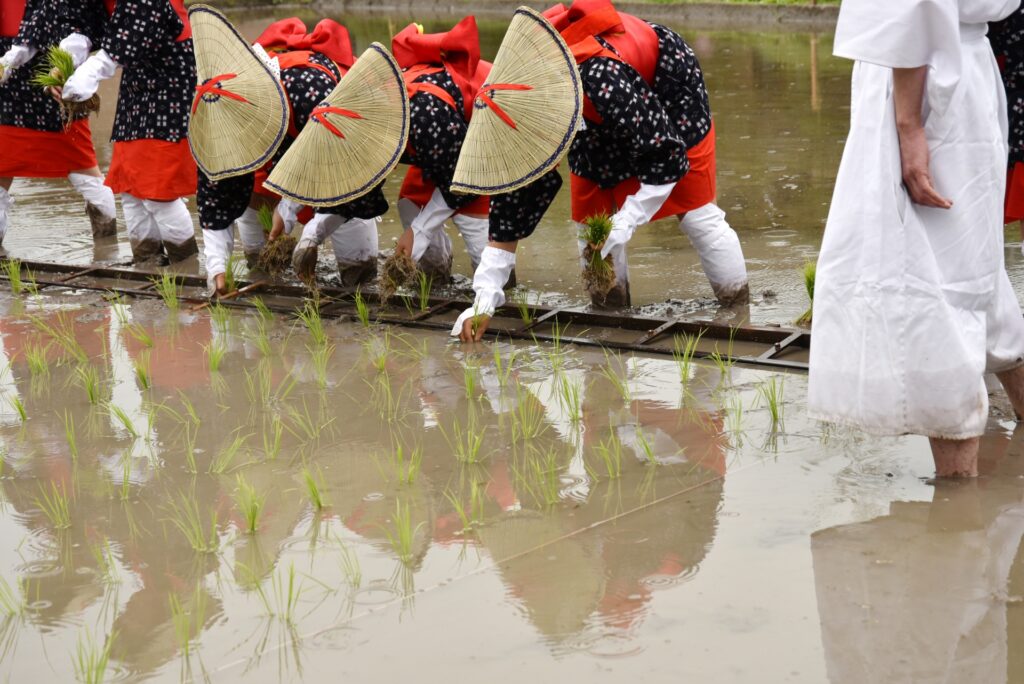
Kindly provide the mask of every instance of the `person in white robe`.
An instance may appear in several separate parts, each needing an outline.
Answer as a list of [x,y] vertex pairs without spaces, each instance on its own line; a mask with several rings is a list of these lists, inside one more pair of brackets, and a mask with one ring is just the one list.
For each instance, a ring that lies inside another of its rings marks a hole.
[[1002,210],[1007,149],[1005,94],[986,34],[988,22],[1004,18],[1018,7],[1021,0],[845,0],[836,30],[835,55],[854,60],[850,132],[838,174],[817,270],[808,400],[810,414],[817,419],[855,426],[876,435],[920,434],[930,438],[938,476],[976,476],[978,440],[987,422],[988,396],[983,376],[990,371],[999,377],[1018,415],[1024,415],[1024,319],[1004,267]]

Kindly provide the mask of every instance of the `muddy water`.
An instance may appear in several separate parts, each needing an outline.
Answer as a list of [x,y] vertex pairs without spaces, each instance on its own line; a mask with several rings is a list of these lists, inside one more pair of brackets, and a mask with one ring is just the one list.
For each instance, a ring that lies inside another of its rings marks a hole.
[[[300,323],[248,314],[172,313],[159,301],[112,304],[92,294],[54,291],[35,297],[0,296],[0,579],[0,679],[73,681],[77,656],[109,650],[108,679],[119,681],[317,681],[332,675],[354,681],[485,679],[640,681],[1024,681],[1024,620],[1024,440],[997,401],[984,448],[983,477],[965,486],[934,486],[926,443],[918,439],[871,439],[804,418],[806,378],[640,357],[608,358],[597,352],[546,345],[460,347],[439,336],[328,322],[326,348]],[[816,250],[846,119],[847,67],[829,58],[829,39],[808,36],[732,34],[689,32],[708,71],[719,134],[721,201],[742,234],[755,288],[778,293],[751,308],[757,320],[790,320],[805,308],[797,268]],[[92,247],[77,202],[61,184],[19,183],[16,223],[5,245],[22,258],[125,259],[127,246]],[[634,295],[642,305],[678,298],[694,309],[709,293],[692,250],[668,224],[644,228],[633,245]],[[580,301],[564,198],[525,251],[520,273],[534,291],[569,302]],[[385,22],[350,22],[360,46],[389,33]],[[251,533],[238,499],[249,487],[263,504]],[[765,398],[774,390],[782,395],[777,423]],[[502,27],[484,25],[491,53]],[[66,497],[67,520],[47,509]],[[1020,258],[1008,250],[1010,270],[1020,280]],[[313,504],[310,478],[325,505]],[[262,20],[243,23],[253,35]],[[224,356],[211,372],[209,355]]]

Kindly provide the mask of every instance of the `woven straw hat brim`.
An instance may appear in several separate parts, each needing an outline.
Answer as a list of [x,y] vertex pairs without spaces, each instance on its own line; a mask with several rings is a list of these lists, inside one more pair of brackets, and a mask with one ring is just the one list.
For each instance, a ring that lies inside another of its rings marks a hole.
[[407,145],[409,130],[409,103],[401,70],[392,55],[379,43],[373,43],[360,57],[322,104],[316,108],[299,136],[275,166],[264,186],[276,193],[305,205],[317,207],[334,206],[353,201],[374,189],[396,166]]
[[[489,76],[474,104],[474,111],[454,174],[452,191],[469,194],[501,194],[523,187],[554,168],[565,155],[582,120],[583,96],[581,80],[574,57],[559,33],[543,16],[528,7],[520,7],[515,13],[497,54]],[[514,125],[503,120],[500,112],[504,112]],[[497,108],[486,102],[489,97]]]
[[218,10],[203,5],[195,5],[189,9],[197,68],[197,91],[192,106],[188,137],[191,151],[199,167],[212,181],[249,173],[263,166],[272,158],[284,139],[288,128],[289,108],[285,91],[272,71],[253,51],[249,44]]

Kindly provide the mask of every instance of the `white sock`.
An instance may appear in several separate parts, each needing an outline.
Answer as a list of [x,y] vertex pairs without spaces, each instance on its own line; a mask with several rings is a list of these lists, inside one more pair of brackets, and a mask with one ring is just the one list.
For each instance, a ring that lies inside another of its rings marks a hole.
[[67,176],[69,181],[79,194],[84,198],[87,203],[96,207],[109,219],[116,218],[116,205],[113,191],[105,185],[103,176],[98,177],[76,173],[72,173]]

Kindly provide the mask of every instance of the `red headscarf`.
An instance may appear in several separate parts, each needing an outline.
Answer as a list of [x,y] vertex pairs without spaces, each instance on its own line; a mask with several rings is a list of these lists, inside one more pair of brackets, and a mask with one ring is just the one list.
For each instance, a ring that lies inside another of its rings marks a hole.
[[273,23],[260,35],[256,42],[269,52],[278,51],[309,51],[321,54],[327,57],[344,70],[351,68],[355,61],[349,34],[345,27],[330,19],[323,19],[317,24],[312,33],[306,33],[306,25],[299,19],[294,17]]
[[424,64],[444,65],[462,94],[467,119],[471,116],[473,103],[477,93],[490,71],[490,64],[480,59],[480,49],[477,25],[474,16],[467,16],[448,32],[429,34],[421,33],[417,24],[411,24],[393,37],[392,52],[402,69]]
[[0,37],[12,38],[17,36],[23,17],[27,0],[0,0]]
[[617,12],[610,0],[575,0],[569,8],[560,3],[542,13],[562,35],[579,63],[607,51],[595,38],[599,36],[613,46],[625,62],[636,68],[646,81],[653,84],[658,56],[658,37],[647,23],[631,15]]

